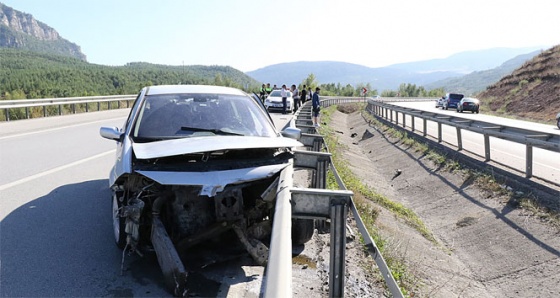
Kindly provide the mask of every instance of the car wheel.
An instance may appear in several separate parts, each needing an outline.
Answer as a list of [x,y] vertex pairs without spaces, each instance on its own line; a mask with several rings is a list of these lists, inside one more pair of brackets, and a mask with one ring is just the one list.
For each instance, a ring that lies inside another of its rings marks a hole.
[[120,208],[122,207],[122,203],[119,200],[116,192],[113,193],[112,204],[113,228],[116,245],[121,249],[125,249],[126,243],[125,222],[125,218],[120,216]]
[[314,231],[314,219],[292,219],[292,245],[301,245],[307,243],[312,238]]
[[557,126],[560,130],[560,117],[557,121]]

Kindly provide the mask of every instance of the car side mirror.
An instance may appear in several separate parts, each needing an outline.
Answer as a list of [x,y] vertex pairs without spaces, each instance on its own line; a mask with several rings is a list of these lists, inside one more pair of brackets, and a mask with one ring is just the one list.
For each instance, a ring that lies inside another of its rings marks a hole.
[[121,133],[117,127],[101,127],[100,130],[100,135],[104,138],[117,141],[120,141],[123,134]]
[[291,138],[296,140],[300,140],[301,138],[301,131],[299,128],[293,127],[288,127],[281,131],[281,134],[285,137]]

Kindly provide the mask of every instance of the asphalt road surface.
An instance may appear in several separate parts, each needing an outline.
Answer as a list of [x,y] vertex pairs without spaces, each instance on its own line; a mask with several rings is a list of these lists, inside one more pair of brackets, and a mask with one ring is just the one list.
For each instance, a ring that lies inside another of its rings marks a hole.
[[[400,106],[437,113],[445,115],[464,118],[540,131],[544,133],[560,135],[560,131],[553,122],[549,125],[505,118],[482,114],[474,114],[469,112],[457,113],[455,109],[445,110],[435,107],[435,103],[431,101],[427,102],[411,102],[393,103]],[[525,145],[491,137],[490,140],[490,152],[491,160],[510,167],[523,173],[526,166],[526,147]],[[534,147],[533,150],[533,175],[540,178],[560,186],[560,153]],[[480,156],[484,157],[484,140],[483,135],[467,131],[462,130],[463,146],[464,150],[468,151]],[[457,146],[457,140],[456,129],[450,126],[442,125],[442,139],[447,143]],[[428,134],[437,138],[437,123],[428,121]],[[415,126],[418,129],[422,129],[422,119],[416,119]],[[411,119],[407,118],[407,126],[411,126]],[[399,117],[399,124],[403,120]]]
[[[155,257],[126,256],[124,270],[121,276],[122,251],[117,248],[113,238],[108,174],[115,157],[115,143],[99,137],[99,127],[104,126],[122,126],[129,111],[129,109],[0,123],[0,297],[105,297],[140,296],[161,297],[170,296],[166,289]],[[282,128],[291,116],[273,114],[277,127]],[[198,285],[212,290],[215,285],[202,282]]]

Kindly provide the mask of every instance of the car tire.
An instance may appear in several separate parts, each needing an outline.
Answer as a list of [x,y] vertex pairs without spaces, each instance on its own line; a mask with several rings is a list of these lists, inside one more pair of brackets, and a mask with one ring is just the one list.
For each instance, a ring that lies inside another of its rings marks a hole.
[[314,231],[314,219],[292,219],[292,245],[301,245],[307,243],[312,238]]
[[119,216],[119,211],[122,206],[122,204],[119,200],[116,192],[114,192],[112,198],[113,229],[114,233],[115,242],[118,248],[124,249],[126,245],[126,240],[127,236],[125,232],[125,218]]
[[560,130],[560,117],[557,121],[557,126]]

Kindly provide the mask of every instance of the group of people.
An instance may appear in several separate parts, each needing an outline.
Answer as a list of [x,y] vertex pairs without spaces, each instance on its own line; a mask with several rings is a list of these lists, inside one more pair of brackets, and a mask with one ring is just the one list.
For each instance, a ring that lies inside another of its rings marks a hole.
[[[294,100],[294,113],[301,107],[303,103],[310,99],[312,100],[312,119],[314,127],[319,127],[318,118],[320,110],[320,100],[319,98],[320,88],[316,86],[315,92],[312,92],[312,88],[305,85],[304,84],[301,91],[299,91],[296,85],[292,84],[289,91],[284,83],[280,89],[282,99],[283,109],[282,113],[285,114],[287,113],[287,103],[288,91],[292,92],[292,96]],[[278,89],[275,84],[274,87],[270,87],[270,83],[266,84],[263,84],[260,91],[261,100],[265,100],[268,95],[274,90]]]

